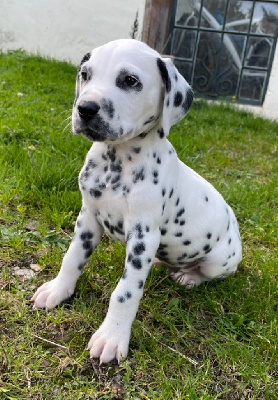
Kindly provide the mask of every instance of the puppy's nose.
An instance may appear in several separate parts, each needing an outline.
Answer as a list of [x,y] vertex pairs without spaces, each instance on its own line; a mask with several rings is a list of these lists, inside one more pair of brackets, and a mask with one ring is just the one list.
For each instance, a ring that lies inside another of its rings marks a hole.
[[94,117],[95,115],[99,111],[100,107],[96,102],[92,101],[81,101],[78,106],[78,110],[80,115],[83,119],[88,120]]

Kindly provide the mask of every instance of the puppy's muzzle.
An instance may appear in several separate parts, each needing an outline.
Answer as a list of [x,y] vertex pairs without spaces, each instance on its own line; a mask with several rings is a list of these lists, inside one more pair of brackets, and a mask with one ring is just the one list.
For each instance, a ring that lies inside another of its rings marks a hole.
[[100,108],[100,107],[96,102],[92,101],[81,101],[78,106],[78,111],[81,118],[87,121],[88,121],[94,117],[98,112]]

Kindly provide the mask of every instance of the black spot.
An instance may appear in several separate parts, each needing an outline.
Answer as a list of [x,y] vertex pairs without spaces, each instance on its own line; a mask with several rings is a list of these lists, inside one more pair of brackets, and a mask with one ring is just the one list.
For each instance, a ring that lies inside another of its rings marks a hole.
[[127,275],[127,269],[125,268],[122,275],[122,279],[126,279]]
[[156,169],[153,173],[153,175],[155,178],[158,177],[158,172]]
[[144,284],[145,283],[141,280],[139,280],[138,283],[138,289],[142,289]]
[[146,226],[146,232],[149,232],[150,229],[149,226]]
[[207,196],[205,196],[205,201],[208,202],[208,200],[209,200]]
[[84,265],[86,264],[82,263],[80,265],[79,263],[78,270],[82,272],[84,268]]
[[142,260],[141,262],[140,258],[133,258],[131,262],[131,263],[135,269],[139,269],[138,270],[142,268]]
[[103,111],[107,114],[110,119],[113,119],[115,110],[114,107],[113,102],[109,99],[104,99],[106,98],[102,99],[101,104]]
[[228,243],[230,246],[231,242],[231,238],[229,238]]
[[199,252],[194,252],[196,253],[192,254],[189,256],[187,257],[191,259],[194,258],[199,255]]
[[166,90],[166,92],[170,92],[171,88],[171,82],[166,65],[164,61],[161,60],[163,59],[158,58],[157,61],[157,65],[159,69],[162,79],[163,83],[164,82]]
[[182,105],[183,108],[186,113],[189,109],[192,103],[194,96],[194,94],[191,88],[188,88],[185,94],[185,100],[183,104]]
[[130,299],[132,296],[131,292],[127,291],[125,295],[127,299]]
[[207,255],[212,249],[209,244],[207,244],[203,247],[203,251],[204,250]]
[[83,242],[82,246],[84,250],[88,250],[92,248],[92,244],[91,241],[87,240],[83,241]]
[[168,231],[164,228],[162,228],[161,231],[161,235],[163,235],[164,236],[167,232]]
[[143,167],[138,171],[133,171],[134,176],[133,179],[133,183],[137,183],[139,179],[140,180],[144,180],[145,178],[144,171],[144,167]]
[[174,189],[173,191],[173,188],[172,188],[169,195],[169,199],[172,197],[173,193]]
[[177,217],[174,221],[175,224],[178,224],[179,223],[179,219]]
[[181,256],[177,257],[177,260],[180,261],[184,258],[187,257],[187,253],[183,253]]
[[165,251],[161,250],[163,251],[159,251],[159,256],[164,257],[168,255],[168,253],[169,252]]
[[90,189],[90,195],[96,198],[100,198],[102,196],[102,192],[100,190],[96,189],[92,189],[94,188]]
[[124,303],[125,302],[125,298],[123,296],[119,296],[118,298],[118,302],[120,303]]
[[130,261],[134,258],[133,257],[132,253],[129,253],[128,256],[127,261],[130,262],[132,262]]
[[180,226],[183,226],[185,224],[185,220],[181,220],[180,222]]
[[156,160],[158,164],[161,164],[161,160],[158,156],[157,160]]
[[143,233],[142,226],[140,223],[136,224],[135,229],[135,230],[137,233],[137,238],[139,239],[143,239],[144,237]]
[[178,198],[175,205],[178,206],[180,199]]
[[91,239],[92,239],[94,235],[91,231],[87,230],[89,231],[85,231],[80,234],[80,239],[84,241],[84,240]]
[[209,232],[207,235],[207,237],[209,240],[212,236],[213,235]]
[[175,94],[174,101],[174,105],[175,107],[179,107],[182,103],[183,99],[183,96],[181,92],[179,91]]
[[153,158],[156,158],[156,153],[154,151],[153,156]]
[[151,263],[152,260],[150,259],[152,258],[148,258],[147,262],[150,263]]
[[220,239],[220,237],[217,237],[217,243]]
[[106,220],[105,219],[104,224],[108,229],[110,229],[110,225],[108,220]]
[[182,243],[186,246],[187,246],[191,244],[191,241],[189,240],[187,240]]
[[131,148],[132,152],[133,152],[137,154],[139,154],[141,150],[141,147],[133,147]]
[[182,232],[178,232],[176,233],[175,234],[176,237],[181,237],[182,236]]
[[229,263],[227,262],[221,265],[223,266],[223,267],[227,265]]
[[230,221],[227,226],[227,231],[229,231],[230,225]]
[[162,193],[163,198],[164,197],[166,192],[165,188],[163,188]]
[[125,185],[123,187],[123,195],[125,195],[126,196],[130,191],[129,187]]
[[121,175],[117,175],[111,180],[111,184],[115,184],[117,182],[121,179]]
[[145,243],[144,242],[140,242],[136,244],[133,249],[135,255],[141,255],[146,249]]
[[160,138],[160,139],[164,138],[165,135],[164,132],[163,128],[160,128],[160,130],[159,128],[157,132]]
[[179,210],[176,216],[177,216],[177,218],[181,216],[185,211],[185,209],[183,208],[180,210]]
[[83,224],[81,220],[77,220],[76,225],[78,228],[82,227]]
[[93,251],[93,247],[92,247],[86,251],[85,254],[85,258],[88,258],[92,255]]
[[118,163],[111,163],[110,168],[110,169],[112,172],[116,172],[121,173],[122,171],[122,166]]
[[145,125],[150,123],[154,121],[156,118],[155,116],[152,116],[148,118],[149,119],[145,121],[144,124]]
[[126,158],[127,158],[128,161],[132,161],[132,159],[131,155],[127,154]]
[[108,146],[107,157],[112,161],[110,162],[115,162],[116,158],[116,148],[114,147]]

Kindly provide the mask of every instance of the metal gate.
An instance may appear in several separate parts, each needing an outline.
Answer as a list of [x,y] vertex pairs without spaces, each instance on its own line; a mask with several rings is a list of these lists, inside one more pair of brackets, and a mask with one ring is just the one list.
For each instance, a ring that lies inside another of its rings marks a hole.
[[174,6],[171,27],[171,39],[169,43],[169,52],[173,56],[178,69],[192,86],[197,96],[235,101],[245,103],[259,105],[263,103],[267,87],[277,40],[278,28],[278,1],[220,0],[176,0]]

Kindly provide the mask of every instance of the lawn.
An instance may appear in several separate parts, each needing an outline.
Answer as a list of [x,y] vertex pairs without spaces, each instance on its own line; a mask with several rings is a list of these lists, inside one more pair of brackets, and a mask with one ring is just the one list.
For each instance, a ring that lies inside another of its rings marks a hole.
[[0,226],[1,230],[0,243],[0,399],[65,399],[69,400],[86,399],[198,399],[278,399],[277,342],[277,241],[277,153],[278,124],[222,105],[211,105],[195,100],[187,117],[172,129],[170,139],[182,160],[214,185],[233,208],[238,218],[243,244],[243,260],[236,274],[223,281],[211,282],[189,291],[175,283],[165,273],[165,269],[153,268],[147,281],[143,299],[133,328],[128,359],[118,365],[99,366],[97,360],[90,360],[85,349],[90,336],[99,326],[105,316],[110,295],[122,273],[125,254],[124,246],[105,237],[79,280],[74,298],[51,312],[33,309],[30,298],[39,285],[57,274],[63,256],[69,244],[81,203],[77,182],[78,174],[90,145],[87,140],[70,132],[70,117],[74,94],[76,67],[69,64],[27,55],[20,51],[0,55]]

